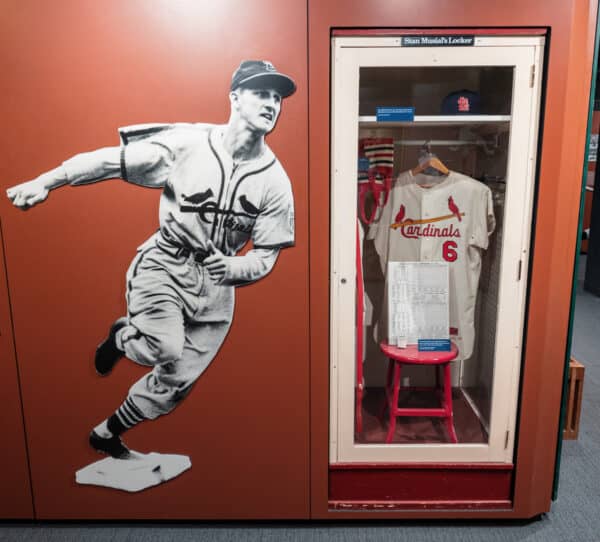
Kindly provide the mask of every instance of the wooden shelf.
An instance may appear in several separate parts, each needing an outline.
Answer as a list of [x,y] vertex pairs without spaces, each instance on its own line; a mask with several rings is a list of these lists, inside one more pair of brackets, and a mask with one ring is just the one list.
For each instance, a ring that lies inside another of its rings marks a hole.
[[359,126],[362,128],[376,127],[380,128],[387,127],[430,126],[438,126],[496,124],[510,123],[511,119],[511,115],[416,115],[413,121],[377,121],[375,116],[359,116]]

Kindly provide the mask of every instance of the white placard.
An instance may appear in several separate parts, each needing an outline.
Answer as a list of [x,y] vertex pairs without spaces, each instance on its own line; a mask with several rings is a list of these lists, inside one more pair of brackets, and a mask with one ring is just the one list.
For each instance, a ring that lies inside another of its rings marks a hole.
[[387,282],[388,286],[388,343],[396,346],[404,347],[408,344],[416,344],[419,339],[449,339],[449,271],[447,262],[388,262]]
[[596,162],[597,158],[599,142],[599,134],[591,134],[589,144],[588,158],[588,162]]

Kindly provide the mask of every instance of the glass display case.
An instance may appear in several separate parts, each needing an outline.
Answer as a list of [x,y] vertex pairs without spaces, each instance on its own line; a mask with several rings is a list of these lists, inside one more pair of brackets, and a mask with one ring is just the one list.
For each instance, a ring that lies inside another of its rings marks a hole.
[[332,93],[331,352],[330,463],[457,462],[512,462],[517,411],[533,202],[544,37],[483,37],[442,35],[436,37],[337,37],[332,40],[333,72]]

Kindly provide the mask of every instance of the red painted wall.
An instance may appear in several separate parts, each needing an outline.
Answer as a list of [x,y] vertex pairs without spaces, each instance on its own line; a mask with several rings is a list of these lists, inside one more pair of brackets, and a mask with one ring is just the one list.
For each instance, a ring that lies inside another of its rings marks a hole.
[[[233,327],[218,357],[177,410],[155,422],[147,422],[128,433],[127,443],[138,450],[189,454],[193,463],[190,471],[163,486],[132,495],[101,488],[76,486],[74,471],[99,458],[87,445],[89,429],[115,410],[144,369],[129,362],[120,363],[108,379],[95,376],[93,353],[114,318],[124,313],[125,272],[139,244],[158,228],[158,192],[116,181],[54,191],[43,205],[25,212],[13,208],[3,194],[0,199],[13,310],[16,351],[20,372],[37,518],[300,518],[308,515],[308,322],[306,2],[254,1],[250,7],[241,0],[210,2],[157,0],[103,1],[60,0],[49,3],[11,0],[3,3],[1,60],[4,76],[0,115],[6,128],[0,136],[4,159],[0,165],[1,189],[32,178],[77,152],[118,144],[117,126],[148,122],[226,122],[229,114],[228,92],[231,74],[243,58],[265,58],[296,79],[299,91],[283,103],[281,119],[268,141],[292,180],[296,209],[296,247],[284,250],[271,275],[254,285],[238,289]],[[17,390],[12,369],[7,385]],[[12,516],[11,508],[1,508],[0,516]],[[18,406],[17,396],[8,399]]]
[[0,403],[2,407],[0,418],[0,434],[3,435],[0,450],[0,463],[5,466],[2,476],[2,491],[0,491],[0,518],[22,519],[32,518],[33,509],[28,466],[28,460],[23,421],[21,396],[19,387],[18,372],[15,355],[10,307],[9,284],[4,263],[4,258],[2,224],[0,220],[0,369],[2,373],[2,386],[0,386]]
[[[333,28],[463,28],[548,27],[551,36],[547,66],[546,109],[542,113],[545,128],[541,153],[538,157],[541,166],[528,324],[524,371],[522,377],[522,403],[519,440],[515,458],[516,470],[513,511],[477,513],[478,517],[530,517],[549,509],[555,458],[560,404],[579,204],[597,3],[585,0],[552,0],[542,3],[532,0],[509,0],[502,2],[417,0],[329,1],[309,0],[309,68],[310,176],[311,339],[311,508],[313,517],[340,517],[339,512],[329,512],[328,496],[329,314],[321,309],[329,301],[329,199],[323,189],[329,182],[329,146],[323,144],[329,133],[330,105],[330,35]],[[470,516],[470,512],[421,512],[391,513],[385,517],[417,517],[424,514],[440,517]],[[344,518],[364,518],[365,514],[347,513]]]

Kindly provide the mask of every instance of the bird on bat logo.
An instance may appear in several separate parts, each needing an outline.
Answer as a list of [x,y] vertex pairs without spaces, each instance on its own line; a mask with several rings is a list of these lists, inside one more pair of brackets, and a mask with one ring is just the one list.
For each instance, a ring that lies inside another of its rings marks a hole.
[[462,221],[461,215],[460,211],[458,207],[451,196],[449,196],[448,201],[448,207],[451,212],[457,217],[459,221]]
[[405,206],[402,204],[401,204],[398,212],[395,218],[395,223],[401,223],[405,215]]

